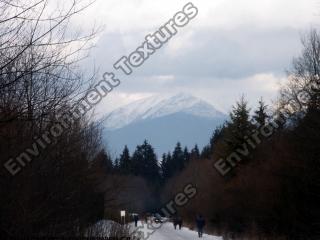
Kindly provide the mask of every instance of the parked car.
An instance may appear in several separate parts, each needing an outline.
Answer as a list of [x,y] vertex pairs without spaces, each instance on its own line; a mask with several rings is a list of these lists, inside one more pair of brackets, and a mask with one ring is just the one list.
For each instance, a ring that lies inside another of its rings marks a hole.
[[162,217],[159,213],[155,213],[153,216],[153,221],[157,223],[163,223],[164,221]]

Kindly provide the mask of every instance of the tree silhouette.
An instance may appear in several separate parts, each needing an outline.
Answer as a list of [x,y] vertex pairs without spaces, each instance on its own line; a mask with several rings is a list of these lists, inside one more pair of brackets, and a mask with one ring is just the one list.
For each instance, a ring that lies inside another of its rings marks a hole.
[[132,166],[130,156],[129,150],[127,146],[125,146],[123,151],[121,155],[120,154],[119,165],[119,169],[121,173],[128,174],[132,172]]
[[137,146],[135,152],[133,153],[132,160],[133,173],[136,175],[141,176],[152,182],[158,181],[160,179],[159,168],[156,155],[152,146],[145,140],[143,144]]
[[267,109],[268,107],[264,102],[262,98],[259,101],[259,105],[257,110],[255,110],[253,117],[254,122],[257,124],[257,127],[263,126],[265,125],[268,118]]
[[191,158],[194,159],[199,159],[200,157],[200,152],[198,146],[197,145],[197,143],[191,151]]

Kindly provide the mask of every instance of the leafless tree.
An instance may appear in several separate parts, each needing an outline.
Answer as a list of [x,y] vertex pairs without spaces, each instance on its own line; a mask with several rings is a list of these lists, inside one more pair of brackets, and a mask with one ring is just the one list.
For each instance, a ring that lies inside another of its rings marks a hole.
[[81,98],[94,82],[95,75],[86,78],[79,67],[79,61],[86,57],[88,52],[93,45],[93,40],[98,30],[94,28],[87,35],[71,27],[72,17],[89,7],[94,2],[90,0],[70,0],[55,6],[56,2],[47,0],[33,0],[29,1],[15,0],[0,0],[0,160],[1,164],[0,173],[0,213],[0,231],[2,235],[9,236],[73,236],[79,233],[103,214],[103,194],[96,189],[97,178],[92,178],[92,161],[101,147],[100,142],[100,131],[98,126],[85,117],[73,122],[69,129],[65,132],[43,151],[18,175],[14,177],[10,176],[3,166],[7,160],[18,155],[26,148],[31,146],[35,139],[56,123],[62,112],[70,110],[75,103]]
[[319,109],[320,105],[320,37],[319,33],[316,29],[312,29],[309,33],[302,38],[303,49],[301,55],[293,60],[292,70],[288,71],[289,83],[284,86],[281,91],[280,103],[280,107],[285,109],[289,106],[294,110],[302,111],[311,108],[315,108]]

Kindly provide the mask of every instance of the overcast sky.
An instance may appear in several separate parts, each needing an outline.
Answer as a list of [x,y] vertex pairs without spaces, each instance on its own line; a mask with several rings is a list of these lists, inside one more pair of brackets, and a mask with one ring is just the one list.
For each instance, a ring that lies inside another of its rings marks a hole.
[[[279,85],[286,77],[285,70],[289,68],[293,57],[298,55],[301,50],[300,36],[312,27],[318,27],[320,7],[320,1],[316,0],[193,0],[193,4],[200,10],[197,16],[165,45],[148,59],[145,63],[130,76],[117,75],[123,83],[96,108],[99,114],[105,113],[119,106],[140,98],[152,95],[179,92],[188,92],[210,102],[220,110],[228,112],[230,108],[243,93],[252,105],[262,96],[268,101],[276,98]],[[164,24],[189,1],[179,0],[164,0],[160,1],[142,0],[98,0],[75,20],[85,29],[89,29],[94,24],[103,25],[104,29],[98,36],[97,43],[85,65],[86,66],[96,65],[100,70],[100,75],[106,71],[114,71],[112,66],[121,56],[129,54],[142,44],[146,35],[155,32],[160,26]]]

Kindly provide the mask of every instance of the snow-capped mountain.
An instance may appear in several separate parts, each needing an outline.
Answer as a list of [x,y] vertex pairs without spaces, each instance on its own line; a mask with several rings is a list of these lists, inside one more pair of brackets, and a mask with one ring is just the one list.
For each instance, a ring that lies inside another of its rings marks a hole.
[[186,93],[166,96],[154,96],[140,100],[134,102],[113,111],[104,117],[104,139],[110,151],[116,155],[120,154],[125,144],[129,146],[130,152],[134,151],[135,147],[146,139],[152,144],[155,149],[158,156],[165,152],[171,151],[179,140],[184,147],[192,148],[196,143],[201,148],[209,143],[210,137],[215,128],[226,120],[227,116],[221,112],[217,110],[210,104],[205,101]]
[[104,125],[106,129],[113,130],[121,128],[130,124],[144,120],[158,118],[179,112],[201,117],[210,118],[225,118],[225,115],[214,108],[213,106],[206,102],[189,94],[185,93],[180,93],[176,95],[166,96],[158,95],[136,101],[118,109],[113,111],[105,116]]

